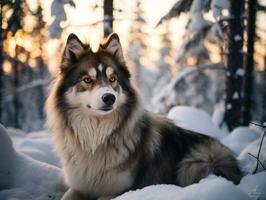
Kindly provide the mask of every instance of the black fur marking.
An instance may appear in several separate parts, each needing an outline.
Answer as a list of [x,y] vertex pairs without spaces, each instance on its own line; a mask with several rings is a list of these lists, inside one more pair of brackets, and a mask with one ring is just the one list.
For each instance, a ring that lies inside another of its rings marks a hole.
[[[198,134],[188,131],[169,123],[165,126],[161,128],[161,133],[162,138],[160,146],[154,156],[155,157],[150,157],[143,153],[139,163],[138,168],[136,172],[136,178],[132,187],[133,190],[145,187],[146,186],[154,184],[176,184],[177,169],[178,163],[180,163],[184,157],[188,154],[191,148],[205,140],[210,137],[204,135]],[[149,121],[146,121],[146,126],[141,130],[143,131],[142,142],[140,148],[144,146],[150,131],[149,131],[147,127],[150,127]],[[145,152],[145,149],[142,149],[142,152]]]

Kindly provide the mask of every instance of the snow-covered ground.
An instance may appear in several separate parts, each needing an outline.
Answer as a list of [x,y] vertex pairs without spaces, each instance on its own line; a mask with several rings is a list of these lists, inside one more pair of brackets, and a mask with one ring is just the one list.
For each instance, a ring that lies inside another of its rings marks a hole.
[[[192,200],[196,199],[209,200],[266,200],[266,171],[259,165],[257,174],[251,175],[256,166],[256,159],[249,155],[248,152],[257,157],[258,148],[262,135],[262,131],[254,127],[238,127],[229,134],[219,129],[212,120],[213,120],[207,113],[199,109],[182,106],[173,108],[168,115],[175,123],[189,129],[195,130],[218,139],[235,153],[239,160],[240,165],[245,174],[239,185],[235,185],[231,182],[221,177],[211,175],[197,183],[183,188],[173,185],[154,185],[135,191],[130,191],[116,198],[118,200]],[[6,129],[0,125],[0,200],[58,200],[67,189],[64,183],[62,173],[58,159],[54,152],[50,135],[47,131],[36,132],[27,134],[21,131],[13,129]],[[260,160],[266,167],[266,141],[265,139],[261,149]]]

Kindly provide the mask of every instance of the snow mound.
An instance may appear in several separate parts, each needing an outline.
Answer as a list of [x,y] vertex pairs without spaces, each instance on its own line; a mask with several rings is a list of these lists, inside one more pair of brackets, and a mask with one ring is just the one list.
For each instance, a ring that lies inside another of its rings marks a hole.
[[259,136],[260,136],[258,132],[248,127],[237,127],[228,135],[224,138],[223,138],[221,142],[232,150],[235,154],[239,155],[244,148],[250,143],[259,138]]
[[10,180],[9,175],[10,177],[10,172],[9,170],[12,164],[13,160],[14,159],[12,159],[15,153],[14,149],[13,148],[11,139],[10,139],[6,133],[5,128],[0,124],[0,166],[0,190],[8,188],[11,186]]
[[264,171],[265,172],[261,172],[254,175],[248,175],[243,178],[240,183],[237,187],[243,191],[253,200],[265,200],[266,198],[266,172]]
[[198,199],[207,200],[225,200],[223,199],[230,200],[250,200],[249,196],[244,192],[240,189],[236,187],[233,183],[223,178],[211,175],[198,183],[182,188],[176,186],[166,185],[149,186],[140,190],[127,192],[114,200],[140,200],[138,199],[145,200],[190,200]]
[[215,126],[220,127],[218,128],[224,132],[224,133],[229,134],[229,131],[227,126],[225,122],[224,121],[225,109],[224,102],[221,102],[217,103],[214,107],[214,108],[212,116],[212,122],[213,122]]
[[218,128],[218,127],[214,125],[210,116],[204,111],[196,108],[184,106],[175,106],[170,110],[168,114],[168,118],[172,119],[175,123],[177,125],[193,131],[194,131],[207,135],[211,136],[218,139],[223,139],[221,138],[225,137],[225,133]]
[[148,186],[142,189],[134,191],[131,191],[127,192],[120,196],[114,199],[117,200],[159,200],[176,199],[176,198],[179,194],[179,192],[181,189],[182,188],[174,185],[165,185],[161,184],[163,185],[156,185]]
[[0,191],[0,199],[3,200],[9,199],[30,200],[49,200],[53,199],[56,200],[61,198],[62,194],[66,191],[66,187],[64,183],[62,174],[60,169],[54,166],[44,163],[35,160],[22,153],[17,153],[12,146],[12,142],[8,135],[6,130],[1,126],[0,127]]
[[[259,138],[251,143],[242,151],[238,157],[238,159],[240,163],[241,168],[244,173],[249,174],[253,172],[256,167],[256,163],[257,163],[256,159],[250,155],[249,154],[249,153],[257,157],[261,140],[263,138]],[[266,164],[266,138],[264,138],[264,141],[263,141],[259,159],[265,168]],[[263,168],[259,163],[258,168],[258,172],[263,171]]]
[[10,127],[7,131],[11,137],[14,144],[15,149],[27,155],[36,160],[50,164],[56,166],[60,166],[59,160],[54,151],[53,148],[52,140],[50,135],[47,131],[43,131],[33,132],[28,134],[24,133],[19,130],[15,129],[10,129]]

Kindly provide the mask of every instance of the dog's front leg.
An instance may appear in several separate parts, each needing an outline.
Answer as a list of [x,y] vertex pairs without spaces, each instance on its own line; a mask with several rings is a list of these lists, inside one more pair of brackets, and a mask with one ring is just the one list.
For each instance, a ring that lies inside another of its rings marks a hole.
[[83,195],[77,191],[71,188],[69,188],[66,193],[65,193],[61,199],[62,200],[87,200],[87,198]]

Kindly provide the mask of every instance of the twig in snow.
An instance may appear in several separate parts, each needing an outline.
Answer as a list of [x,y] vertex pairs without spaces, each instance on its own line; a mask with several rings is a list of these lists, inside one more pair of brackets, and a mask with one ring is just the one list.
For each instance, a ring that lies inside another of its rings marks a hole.
[[[250,153],[248,153],[249,155],[256,159],[258,163],[262,166],[265,171],[266,169],[263,165],[262,163],[257,157]],[[253,171],[253,173],[254,173],[254,172]]]
[[252,174],[255,174],[257,172],[259,164],[261,165],[264,170],[266,170],[266,169],[260,160],[259,160],[261,148],[263,143],[264,137],[265,139],[266,131],[266,127],[265,123],[263,124],[259,124],[255,122],[249,122],[252,124],[256,126],[258,126],[264,129],[264,132],[259,146],[259,150],[257,156],[257,157],[251,154],[252,153],[247,153],[251,156],[255,158],[256,158],[257,161],[256,166]]

